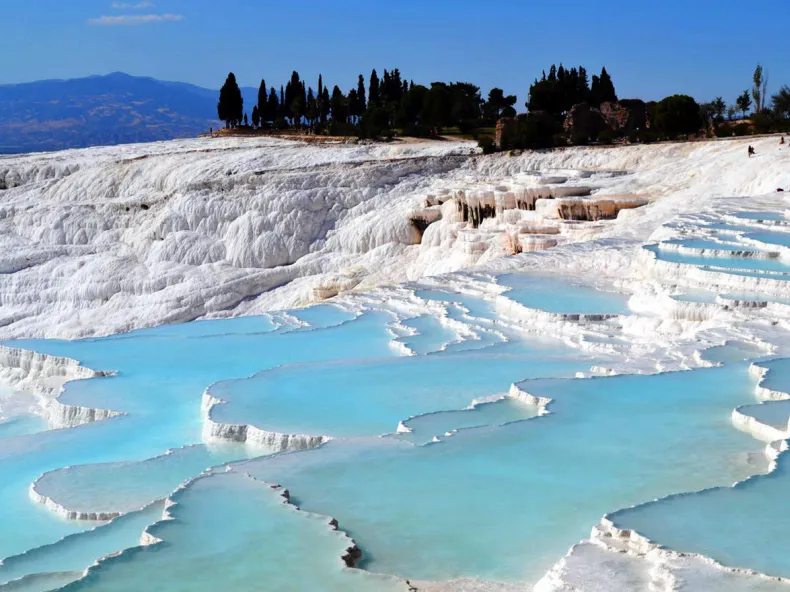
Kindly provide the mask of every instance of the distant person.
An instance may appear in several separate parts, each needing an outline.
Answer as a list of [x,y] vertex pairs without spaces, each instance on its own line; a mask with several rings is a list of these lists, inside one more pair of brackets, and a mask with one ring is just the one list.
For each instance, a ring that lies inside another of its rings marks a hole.
[[756,154],[754,149],[751,145],[749,146],[748,147],[748,152],[749,158]]
[[785,142],[784,136],[781,136],[779,144],[784,146]]

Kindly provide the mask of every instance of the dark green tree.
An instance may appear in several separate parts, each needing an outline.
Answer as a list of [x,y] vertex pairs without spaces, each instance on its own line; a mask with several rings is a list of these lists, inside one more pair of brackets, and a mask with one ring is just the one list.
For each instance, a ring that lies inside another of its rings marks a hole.
[[748,90],[744,90],[742,94],[736,99],[736,106],[738,110],[742,112],[743,116],[745,117],[747,112],[751,109],[752,101]]
[[488,99],[485,104],[484,110],[486,117],[490,122],[494,122],[503,116],[503,111],[509,107],[512,108],[515,104],[518,98],[514,95],[505,96],[503,90],[499,88],[492,88],[488,95]]
[[262,120],[268,122],[274,122],[279,116],[279,109],[280,111],[278,96],[274,87],[271,86],[267,103],[267,108],[265,114],[262,114]]
[[347,121],[347,104],[346,97],[337,85],[335,85],[332,92],[331,101],[331,114],[333,121],[344,123]]
[[439,82],[434,82],[426,94],[420,114],[420,119],[422,123],[430,128],[440,128],[450,126],[452,122],[451,118],[451,114],[453,99],[452,92],[447,84]]
[[356,110],[358,115],[361,116],[366,110],[367,106],[364,77],[361,73],[358,78],[357,93],[357,103]]
[[326,123],[326,110],[324,106],[324,89],[322,75],[319,73],[318,87],[315,99],[316,101],[316,107],[319,121],[322,123]]
[[529,149],[533,150],[553,147],[555,138],[562,128],[558,120],[545,111],[540,111],[518,116],[516,122],[514,133],[504,139],[501,149],[505,150],[516,149]]
[[590,88],[586,68],[579,66],[577,73],[575,95],[575,100],[574,104],[585,102],[589,102],[590,98]]
[[790,87],[783,85],[777,93],[772,96],[772,107],[774,112],[777,117],[784,118],[790,117]]
[[[586,70],[582,67],[567,69],[561,64],[559,68],[552,65],[547,76],[544,71],[540,80],[536,79],[530,87],[527,105],[530,112],[544,111],[559,119],[563,116],[576,104],[592,101],[592,92],[588,85]],[[600,80],[596,75],[592,80],[597,93],[600,86]]]
[[421,85],[412,85],[404,94],[399,107],[394,118],[394,126],[399,129],[403,130],[404,135],[422,137],[428,135],[430,130],[427,126],[422,124],[420,116],[429,89]]
[[262,79],[258,90],[257,99],[257,104],[259,115],[265,113],[268,100],[268,88],[266,84],[265,80]]
[[321,99],[320,107],[321,111],[320,116],[322,123],[326,122],[330,114],[331,105],[331,101],[328,89],[325,85]]
[[722,97],[716,97],[711,103],[713,108],[714,120],[718,123],[724,120],[725,113],[727,108],[726,104]]
[[482,107],[484,103],[480,94],[480,89],[475,85],[468,83],[457,82],[449,85],[449,89],[451,94],[450,125],[459,126],[464,131],[468,131],[478,126],[482,114]]
[[768,76],[764,73],[762,65],[758,63],[753,75],[753,81],[752,96],[754,99],[755,107],[755,111],[759,113],[763,111],[767,97]]
[[390,114],[385,108],[369,103],[368,107],[361,119],[359,125],[359,133],[361,137],[373,139],[385,133],[389,130],[389,120]]
[[306,109],[305,116],[308,122],[311,129],[320,115],[316,99],[314,95],[312,87],[311,86],[308,90],[306,102]]
[[223,86],[220,91],[220,95],[217,107],[218,118],[225,122],[226,128],[230,127],[234,127],[241,122],[243,115],[243,99],[234,74],[230,72]]
[[284,88],[282,84],[280,88],[279,98],[277,118],[287,118],[289,115],[289,110],[287,105],[285,101],[285,97]]
[[692,97],[685,95],[673,95],[666,98],[656,104],[653,110],[652,126],[669,138],[674,138],[680,135],[687,135],[699,132],[704,125],[700,113],[700,106]]
[[298,73],[299,72],[293,71],[290,79],[285,88],[285,100],[289,115],[292,119],[293,125],[298,125],[306,111],[306,91],[305,86]]
[[357,91],[353,89],[349,91],[347,98],[347,112],[353,123],[357,118],[361,117],[362,113],[358,111],[359,104],[358,100]]
[[380,93],[379,102],[383,105],[387,105],[393,99],[390,95],[392,85],[390,75],[387,69],[383,70],[383,75],[380,82],[380,86],[379,95]]
[[593,76],[589,100],[590,105],[594,107],[598,107],[605,102],[617,102],[617,97],[614,86],[610,76],[604,67],[601,72],[600,76]]
[[369,106],[374,105],[378,105],[380,101],[380,84],[378,76],[375,69],[373,69],[370,78],[368,97],[368,102]]
[[260,126],[261,119],[260,118],[260,113],[257,105],[253,107],[251,119],[252,119],[253,126],[256,128]]

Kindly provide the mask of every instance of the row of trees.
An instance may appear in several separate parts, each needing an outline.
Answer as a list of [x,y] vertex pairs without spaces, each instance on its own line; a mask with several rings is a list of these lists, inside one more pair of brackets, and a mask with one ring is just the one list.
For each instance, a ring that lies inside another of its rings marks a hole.
[[587,72],[584,67],[572,68],[567,71],[561,63],[558,68],[552,64],[548,76],[544,70],[540,80],[536,79],[529,89],[529,98],[526,105],[530,112],[543,111],[555,116],[565,116],[575,104],[586,103],[594,107],[598,107],[605,102],[617,102],[617,96],[614,85],[610,76],[604,67],[599,75],[593,75],[591,86],[588,80]]
[[[375,68],[366,82],[363,75],[359,75],[356,87],[344,93],[336,84],[331,92],[320,74],[315,91],[302,80],[298,72],[294,71],[288,82],[277,89],[262,79],[251,118],[253,127],[281,129],[288,127],[301,127],[312,131],[373,137],[397,128],[409,135],[423,136],[439,132],[442,128],[457,127],[462,131],[493,125],[502,117],[515,117],[516,95],[506,95],[501,88],[492,88],[484,100],[478,86],[465,82],[434,82],[428,87],[404,80],[398,68],[384,71],[380,78]],[[589,82],[585,67],[566,69],[561,65],[552,67],[531,85],[526,105],[530,111],[545,111],[556,117],[564,116],[575,103],[588,102],[594,106],[617,99],[613,82],[605,68]],[[242,96],[234,74],[230,73],[220,92],[218,115],[230,128],[246,123]]]
[[[731,107],[720,97],[701,105],[687,95],[674,95],[657,102],[644,102],[637,99],[619,100],[614,83],[605,67],[590,79],[584,66],[567,68],[553,65],[531,84],[526,104],[529,113],[518,117],[513,147],[544,147],[572,142],[605,141],[619,135],[634,141],[647,141],[696,134],[703,130],[722,136],[779,129],[790,116],[790,87],[784,86],[768,100],[768,77],[759,64],[754,72],[752,89],[744,91]],[[299,128],[314,133],[375,137],[392,134],[395,128],[405,135],[424,136],[439,134],[443,129],[457,127],[463,132],[492,127],[501,117],[516,117],[516,97],[494,87],[484,99],[478,86],[465,82],[434,82],[426,86],[407,81],[398,68],[379,74],[373,69],[367,80],[360,73],[356,86],[345,92],[335,84],[331,90],[319,74],[315,91],[294,71],[285,85],[270,86],[262,79],[251,117],[252,127],[271,129]],[[595,111],[606,102],[629,111],[628,123],[589,134],[566,133],[562,125],[574,106],[582,104]],[[217,115],[230,127],[249,124],[235,75],[230,73],[220,92]],[[745,115],[754,108],[750,123],[741,123],[733,127],[724,117],[731,119],[739,112]]]
[[733,104],[728,106],[722,97],[718,97],[709,103],[704,103],[702,107],[705,118],[717,123],[723,122],[726,118],[732,120],[740,113],[745,118],[749,113],[766,115],[770,112],[775,118],[790,118],[790,87],[785,85],[775,94],[771,96],[769,104],[767,91],[769,78],[763,69],[762,65],[758,64],[753,75],[753,84],[751,89],[746,89],[738,96]]
[[[409,135],[430,135],[444,128],[457,126],[463,130],[470,130],[479,126],[494,125],[501,116],[515,116],[516,97],[496,87],[489,92],[487,99],[482,98],[479,86],[464,82],[434,82],[428,87],[406,80],[397,68],[390,71],[384,70],[381,78],[374,69],[366,82],[364,75],[359,75],[356,87],[344,92],[336,84],[331,91],[319,74],[316,91],[302,80],[298,72],[294,71],[286,85],[280,85],[279,91],[262,80],[250,119],[254,127],[281,129],[292,127],[333,134],[356,134],[366,137],[375,137],[396,128]],[[222,87],[217,109],[219,118],[229,127],[236,127],[245,123],[243,99],[234,74],[230,73]]]

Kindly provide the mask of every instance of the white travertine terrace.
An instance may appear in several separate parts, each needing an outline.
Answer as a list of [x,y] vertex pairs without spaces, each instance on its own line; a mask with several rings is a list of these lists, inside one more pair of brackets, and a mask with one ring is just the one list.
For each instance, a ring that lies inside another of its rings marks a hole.
[[[706,236],[698,221],[704,216],[746,225],[735,213],[748,208],[776,211],[776,188],[790,186],[786,154],[775,151],[774,138],[752,141],[763,157],[747,161],[743,141],[565,150],[485,157],[469,156],[474,147],[463,143],[318,147],[274,140],[185,141],[1,158],[0,177],[9,189],[0,192],[0,337],[82,337],[204,317],[252,314],[306,304],[337,296],[352,307],[376,303],[416,310],[425,303],[409,302],[393,283],[418,280],[487,297],[500,316],[501,328],[561,338],[577,347],[621,356],[611,367],[590,367],[589,375],[686,369],[708,365],[699,350],[738,339],[768,344],[777,356],[790,356],[790,347],[780,333],[789,325],[790,309],[787,304],[725,295],[740,292],[790,297],[790,284],[780,271],[737,275],[716,266],[717,256],[749,260],[785,259],[789,249],[744,238],[744,245],[762,250],[701,250],[666,242]],[[720,566],[709,559],[667,551],[635,533],[619,531],[605,518],[589,540],[575,547],[540,581],[537,590],[596,590],[592,572],[606,575],[608,565],[660,589],[676,589],[679,578],[765,578]],[[515,271],[543,271],[608,282],[631,294],[631,316],[546,313],[517,304],[491,282],[492,275]],[[56,427],[68,427],[111,417],[117,412],[63,405],[56,399],[66,381],[104,375],[70,360],[1,347],[0,379],[35,396],[33,404]],[[203,395],[203,440],[242,442],[268,452],[309,449],[326,442],[325,436],[269,433],[251,426],[221,424],[211,419],[211,409],[222,401]],[[733,423],[767,442],[766,454],[775,459],[788,432],[765,424],[740,408],[733,411]],[[646,242],[680,255],[712,257],[705,268],[660,260]],[[460,583],[419,583],[418,589],[504,590],[508,585],[471,581]],[[676,300],[678,292],[702,288],[720,294],[711,302]],[[507,395],[546,411],[550,404],[515,387]],[[758,387],[760,400],[785,400],[787,394]],[[613,578],[606,589],[627,591],[629,583]],[[61,515],[69,510],[37,498]],[[765,219],[764,225],[780,228],[785,222]]]

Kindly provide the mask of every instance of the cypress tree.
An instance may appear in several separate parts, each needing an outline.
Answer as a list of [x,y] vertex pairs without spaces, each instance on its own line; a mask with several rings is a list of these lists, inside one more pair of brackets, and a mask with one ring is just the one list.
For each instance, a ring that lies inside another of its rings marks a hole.
[[370,78],[368,97],[368,107],[378,105],[380,101],[380,88],[379,79],[375,69],[373,69]]
[[321,121],[326,122],[330,112],[330,98],[328,88],[324,85],[323,93],[321,101]]
[[580,66],[578,70],[578,74],[576,92],[576,101],[577,103],[590,101],[590,90],[588,77],[586,69]]
[[385,69],[381,80],[379,93],[380,97],[380,102],[386,106],[393,98],[391,95],[392,80],[389,72]]
[[286,118],[288,115],[288,111],[287,106],[285,101],[285,97],[283,85],[281,85],[280,92],[280,97],[278,109],[278,117]]
[[333,89],[331,100],[331,111],[333,121],[345,123],[347,120],[347,113],[345,96],[336,84]]
[[614,102],[618,101],[614,85],[610,76],[607,72],[605,67],[603,66],[600,77],[599,82],[601,102]]
[[[257,105],[253,107],[252,113],[252,117],[251,117],[253,125],[256,128],[260,126],[260,111]],[[264,106],[265,108],[265,104],[264,102]]]
[[591,106],[595,107],[599,107],[601,103],[601,89],[600,80],[597,75],[593,75],[592,80],[590,94],[590,98],[589,102]]
[[300,81],[299,90],[298,100],[299,114],[300,118],[302,117],[306,117],[307,107],[307,91],[305,86],[304,81]]
[[392,87],[390,92],[391,96],[390,98],[399,104],[401,102],[403,95],[403,91],[400,72],[398,68],[395,68],[391,74],[391,83]]
[[290,80],[286,86],[285,93],[285,100],[287,112],[293,119],[294,126],[298,124],[301,118],[305,113],[306,109],[306,90],[304,84],[301,80],[298,72],[293,71]]
[[268,93],[266,83],[262,78],[258,91],[257,100],[258,112],[260,116],[265,111],[268,98]]
[[233,127],[241,122],[243,114],[243,99],[234,74],[230,72],[225,83],[221,89],[217,109],[219,119],[225,122],[226,128]]
[[363,114],[359,110],[359,103],[356,89],[351,89],[348,94],[347,101],[348,108],[347,109],[348,114],[353,118],[359,117]]
[[357,103],[358,101],[357,110],[359,115],[361,116],[367,108],[366,94],[365,89],[365,83],[364,78],[361,73],[358,78],[357,97]]
[[323,99],[323,89],[324,91],[322,75],[319,74],[318,84],[318,88],[315,97],[316,105],[317,117],[322,124],[327,120],[324,114]]
[[279,108],[279,102],[278,98],[277,93],[274,87],[271,87],[267,104],[267,109],[265,115],[262,116],[263,121],[272,122],[278,118]]
[[312,87],[310,87],[307,92],[306,107],[305,116],[309,124],[311,128],[319,115],[319,112],[317,102]]

